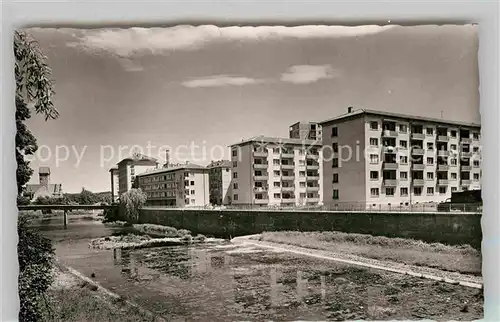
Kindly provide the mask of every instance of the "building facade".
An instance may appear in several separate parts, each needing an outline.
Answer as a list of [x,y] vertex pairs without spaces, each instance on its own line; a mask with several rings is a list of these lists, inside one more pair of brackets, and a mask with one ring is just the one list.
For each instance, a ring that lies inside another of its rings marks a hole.
[[323,197],[322,180],[321,144],[316,141],[295,139],[287,139],[259,136],[231,146],[232,178],[230,187],[233,205],[277,206],[310,205],[321,205]]
[[214,205],[226,205],[230,204],[231,200],[230,192],[231,176],[231,162],[227,160],[222,160],[220,161],[215,161],[209,164],[207,167],[209,175],[209,187],[210,203]]
[[324,182],[323,191],[325,204],[334,205],[362,204],[368,208],[375,207],[405,207],[417,204],[442,202],[451,197],[452,192],[481,189],[480,125],[456,122],[368,110],[356,110],[332,119],[321,122],[323,133],[322,141],[324,145],[323,157],[323,168]]
[[119,190],[119,169],[117,168],[112,168],[108,171],[110,172],[111,188],[111,196],[112,202],[114,202],[118,201],[119,194],[118,196]]
[[289,138],[294,139],[306,140],[310,140],[314,141],[322,139],[322,133],[320,124],[316,122],[297,122],[289,127]]
[[136,175],[150,170],[157,169],[159,164],[157,160],[153,158],[139,154],[136,154],[131,157],[123,159],[117,164],[118,168],[118,191],[119,195],[120,195],[128,191],[134,187],[135,179]]
[[39,184],[27,184],[25,190],[24,195],[33,201],[40,197],[61,198],[63,197],[62,184],[58,183],[54,184],[50,183],[50,176],[51,172],[49,167],[39,167]]
[[137,175],[137,179],[138,186],[147,196],[147,205],[158,206],[166,206],[187,207],[206,206],[210,204],[209,195],[209,179],[208,170],[203,166],[192,164],[181,164],[179,165],[169,165],[163,168],[150,170]]

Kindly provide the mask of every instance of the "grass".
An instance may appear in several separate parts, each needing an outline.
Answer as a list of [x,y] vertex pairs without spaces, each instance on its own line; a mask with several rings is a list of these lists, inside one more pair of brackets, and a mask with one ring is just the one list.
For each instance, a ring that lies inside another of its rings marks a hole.
[[159,225],[151,224],[133,224],[133,228],[142,233],[155,235],[165,237],[178,238],[182,238],[186,236],[191,236],[191,231],[184,229],[177,229],[173,227]]
[[345,253],[378,260],[387,260],[412,265],[429,267],[443,270],[475,275],[481,275],[481,252],[468,245],[453,246],[436,243],[427,243],[413,239],[393,238],[360,234],[353,234],[338,232],[305,232],[287,231],[285,232],[265,232],[259,236],[259,240],[330,251],[337,253]]

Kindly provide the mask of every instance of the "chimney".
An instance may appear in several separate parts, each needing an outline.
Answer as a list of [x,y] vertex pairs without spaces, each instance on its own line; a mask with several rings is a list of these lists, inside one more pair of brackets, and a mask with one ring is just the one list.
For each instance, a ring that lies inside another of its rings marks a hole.
[[170,163],[169,152],[168,148],[165,152],[166,160],[165,164],[165,168],[168,168]]
[[351,106],[349,107],[348,107],[347,111],[348,113],[352,113],[353,107]]

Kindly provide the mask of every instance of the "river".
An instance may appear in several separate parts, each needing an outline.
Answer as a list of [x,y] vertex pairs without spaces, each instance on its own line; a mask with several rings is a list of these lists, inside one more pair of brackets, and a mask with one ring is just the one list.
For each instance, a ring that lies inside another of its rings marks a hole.
[[[440,286],[444,290],[436,292],[435,282],[400,275],[354,267],[330,261],[315,259],[284,253],[223,243],[187,246],[162,247],[134,250],[91,250],[88,245],[92,238],[103,237],[119,232],[120,228],[111,228],[97,221],[70,217],[67,229],[63,227],[62,217],[54,217],[35,223],[38,229],[54,242],[56,254],[62,263],[75,269],[98,282],[104,287],[171,321],[227,321],[300,320],[391,319],[413,319],[418,318],[471,320],[482,317],[482,307],[475,309],[471,306],[469,312],[457,317],[459,303],[464,300],[471,301],[477,291],[451,285]],[[436,307],[441,301],[446,305]]]

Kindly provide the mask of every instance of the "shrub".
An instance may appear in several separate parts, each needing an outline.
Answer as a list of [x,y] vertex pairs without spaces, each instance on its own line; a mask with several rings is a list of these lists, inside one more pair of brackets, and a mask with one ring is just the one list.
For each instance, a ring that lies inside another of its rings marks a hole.
[[140,189],[132,189],[124,193],[120,197],[120,210],[124,215],[126,220],[131,223],[136,223],[139,218],[139,212],[140,208],[144,205],[147,199],[147,195]]
[[195,240],[200,242],[204,242],[206,240],[206,236],[202,235],[203,234],[199,234],[193,238],[195,239]]
[[112,208],[108,208],[103,211],[104,218],[103,222],[115,222],[121,220],[119,211],[118,207],[114,207]]
[[19,321],[38,321],[42,318],[45,301],[44,294],[52,283],[53,279],[52,271],[54,262],[54,250],[50,240],[40,235],[38,232],[27,227],[28,219],[21,215],[18,219],[18,234],[19,238],[18,245],[18,254],[19,270],[18,285],[20,301]]

